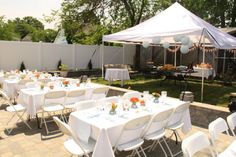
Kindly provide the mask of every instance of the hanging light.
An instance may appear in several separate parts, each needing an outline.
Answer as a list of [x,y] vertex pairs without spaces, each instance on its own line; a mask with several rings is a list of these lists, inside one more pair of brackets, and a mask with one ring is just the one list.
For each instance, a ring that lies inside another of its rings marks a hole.
[[163,45],[163,46],[165,49],[169,48],[170,44],[168,42],[164,42]]
[[182,45],[180,48],[180,52],[183,54],[187,54],[189,51],[189,47],[186,45]]
[[160,44],[161,40],[161,37],[156,37],[152,39],[153,44]]
[[143,41],[142,44],[142,45],[144,48],[148,48],[150,45],[151,44],[147,41]]

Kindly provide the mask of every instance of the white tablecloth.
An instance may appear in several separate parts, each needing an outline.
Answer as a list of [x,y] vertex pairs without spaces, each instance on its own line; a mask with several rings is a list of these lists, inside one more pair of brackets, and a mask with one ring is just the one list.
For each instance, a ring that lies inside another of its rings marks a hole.
[[[42,90],[38,88],[35,88],[21,89],[19,94],[18,101],[21,104],[25,106],[27,110],[26,112],[31,116],[35,116],[38,110],[39,111],[41,109],[41,105],[43,105],[44,101],[44,94],[48,92],[50,89],[47,87],[46,87]],[[66,87],[68,88],[57,87],[54,89],[62,89],[67,91],[79,89],[85,89],[86,91],[86,96],[85,96],[87,100],[91,98],[93,90],[94,89],[98,87],[101,87],[102,85],[91,83],[86,85],[82,84],[81,85],[80,87],[72,86]]]
[[105,80],[108,80],[111,85],[111,82],[114,80],[121,80],[121,84],[123,87],[123,81],[126,80],[130,80],[130,78],[129,74],[128,69],[118,69],[115,68],[111,69],[106,69]]
[[[157,104],[152,101],[147,102],[148,105],[144,108],[140,107],[137,109],[130,109],[130,111],[123,112],[121,108],[119,111],[119,107],[122,108],[121,106],[118,107],[116,115],[110,115],[109,113],[109,109],[105,110],[105,111],[98,108],[100,107],[92,108],[87,110],[76,112],[74,112],[70,114],[69,123],[73,130],[80,139],[87,139],[90,137],[96,140],[100,143],[100,139],[105,141],[108,139],[101,139],[101,130],[104,129],[107,133],[109,139],[110,145],[105,145],[99,146],[99,150],[100,149],[104,151],[109,150],[114,146],[116,141],[122,130],[123,125],[129,120],[138,117],[148,114],[153,115],[158,112],[171,108],[173,108],[186,102],[171,98],[167,98],[165,102],[165,104]],[[183,119],[184,125],[182,129],[184,133],[188,132],[191,128],[191,125],[190,114],[188,110],[184,115]],[[81,131],[85,132],[84,136],[88,135],[86,136],[88,137],[81,137]],[[87,125],[86,127],[80,127],[84,125],[84,124],[88,124]],[[95,146],[95,148],[94,152],[98,152]],[[85,134],[87,133],[86,132],[90,132],[90,134]],[[98,155],[97,157],[103,157]],[[106,138],[105,135],[104,138]]]
[[3,89],[7,94],[10,98],[16,98],[17,96],[17,87],[19,80],[20,79],[15,79],[11,80],[9,79],[5,79],[7,80],[3,80]]
[[203,71],[203,76],[208,79],[210,76],[216,77],[215,76],[215,72],[213,68],[202,68],[204,69],[197,67],[193,67],[194,73],[191,73],[191,76],[200,77],[202,77],[202,69]]

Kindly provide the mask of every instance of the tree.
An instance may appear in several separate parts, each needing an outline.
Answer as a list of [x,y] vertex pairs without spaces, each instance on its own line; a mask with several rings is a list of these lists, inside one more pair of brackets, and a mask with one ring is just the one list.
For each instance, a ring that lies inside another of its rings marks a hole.
[[27,17],[23,17],[22,22],[27,24],[33,27],[38,30],[44,30],[44,25],[41,23],[43,22],[41,22],[35,18],[31,16],[25,16]]
[[3,16],[0,16],[0,40],[18,40],[19,38],[19,37],[14,31],[14,25],[12,23],[6,22],[5,21]]
[[19,18],[15,18],[12,22],[15,26],[15,31],[18,35],[19,33],[20,39],[22,39],[28,35],[29,34],[31,34],[36,31],[44,30],[44,27],[42,23],[35,18],[28,16],[21,19]]

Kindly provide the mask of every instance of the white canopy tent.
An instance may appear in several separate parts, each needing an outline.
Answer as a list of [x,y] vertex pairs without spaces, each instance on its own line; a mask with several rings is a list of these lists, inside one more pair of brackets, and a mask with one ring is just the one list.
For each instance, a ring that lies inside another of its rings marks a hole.
[[[165,44],[166,42],[173,43],[178,44],[182,43],[178,41],[176,42],[175,37],[180,36],[188,36],[192,42],[197,43],[203,43],[203,47],[208,43],[213,45],[215,48],[222,49],[231,49],[236,48],[236,38],[228,34],[221,31],[192,13],[186,9],[177,2],[162,12],[151,18],[131,28],[112,34],[103,36],[103,42],[131,43],[138,44],[142,44],[143,42],[147,42],[151,44],[155,44],[155,38],[161,38],[160,44]],[[204,77],[202,77],[202,84],[201,99],[203,99],[203,87]],[[205,53],[203,50],[203,63],[205,63]]]

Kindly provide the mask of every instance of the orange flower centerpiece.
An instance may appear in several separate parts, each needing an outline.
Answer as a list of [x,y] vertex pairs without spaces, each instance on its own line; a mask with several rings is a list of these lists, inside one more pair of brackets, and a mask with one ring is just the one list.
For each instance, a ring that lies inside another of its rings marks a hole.
[[63,83],[64,86],[67,87],[68,87],[69,83],[69,80],[64,80]]
[[117,104],[113,102],[112,101],[111,109],[109,113],[112,115],[116,114],[116,112]]
[[141,101],[140,99],[140,104],[141,106],[145,106],[145,100],[143,98]]
[[39,79],[40,75],[39,73],[35,73],[35,78]]
[[139,98],[135,97],[131,97],[133,98],[130,98],[130,102],[132,103],[131,108],[137,108],[137,102],[139,102]]
[[157,92],[155,92],[151,94],[154,96],[154,102],[157,103],[160,101],[158,100],[160,96],[161,95]]

